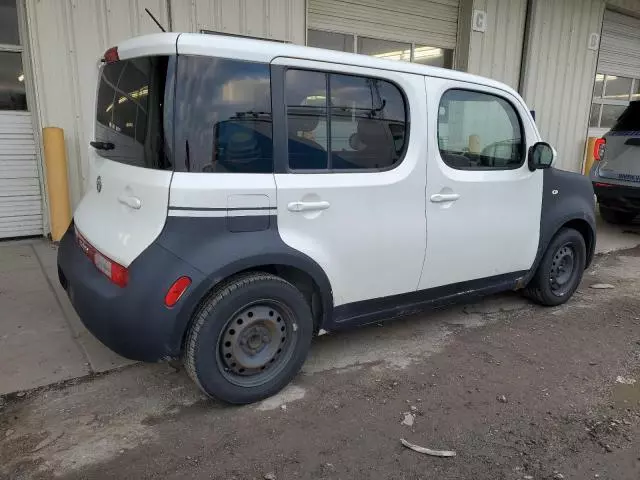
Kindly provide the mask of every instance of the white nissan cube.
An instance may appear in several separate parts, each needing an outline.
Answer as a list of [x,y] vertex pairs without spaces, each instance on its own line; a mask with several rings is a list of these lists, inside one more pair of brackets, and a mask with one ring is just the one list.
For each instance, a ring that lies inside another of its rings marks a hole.
[[552,168],[556,152],[542,140],[527,107],[517,92],[502,83],[456,71],[281,43],[217,35],[165,33],[131,39],[106,52],[99,73],[92,142],[89,147],[89,187],[58,250],[59,278],[82,321],[103,343],[127,358],[148,361],[182,358],[190,375],[205,393],[231,403],[246,404],[270,396],[288,384],[304,363],[314,334],[386,320],[496,292],[520,289],[541,305],[560,305],[572,296],[593,256],[595,242],[594,193],[588,178]]

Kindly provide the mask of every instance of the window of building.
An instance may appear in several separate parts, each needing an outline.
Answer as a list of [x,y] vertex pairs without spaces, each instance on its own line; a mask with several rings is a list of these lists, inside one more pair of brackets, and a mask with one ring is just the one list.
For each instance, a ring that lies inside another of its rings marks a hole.
[[247,173],[273,173],[273,156],[270,71],[268,64],[257,63],[228,59],[193,56],[180,56],[176,81],[174,143],[176,170],[196,172]]
[[490,94],[473,91],[455,89],[447,91],[441,98],[438,115],[438,144],[442,159],[450,167],[463,170],[468,169],[507,169],[518,168],[524,163],[525,149],[520,119],[514,107],[503,98]]
[[21,44],[19,33],[19,21],[16,0],[0,0],[0,110],[27,110],[27,104],[22,54],[23,48]]
[[385,169],[399,163],[404,152],[407,135],[407,117],[404,99],[398,87],[387,81],[371,78],[292,69],[286,72],[286,95],[287,109],[289,165],[292,170],[327,170],[336,171]]
[[321,31],[309,29],[308,32],[308,36],[307,41],[309,46],[313,46],[338,51],[354,53],[354,36],[347,34]]
[[348,33],[327,32],[313,29],[308,29],[307,42],[309,46],[347,52],[354,52],[386,59],[405,61],[446,68],[453,68],[453,50],[415,43],[393,41],[356,35]]
[[599,128],[608,129],[614,126],[616,121],[630,101],[636,100],[640,100],[640,78],[633,78],[597,73],[595,79],[592,102],[590,113],[589,126],[593,128]]

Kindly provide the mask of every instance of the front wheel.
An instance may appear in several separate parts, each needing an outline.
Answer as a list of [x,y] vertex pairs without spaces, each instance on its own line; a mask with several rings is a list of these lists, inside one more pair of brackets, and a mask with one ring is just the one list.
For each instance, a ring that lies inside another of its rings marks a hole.
[[209,296],[196,314],[185,344],[184,361],[187,372],[206,394],[232,404],[247,404],[269,397],[287,385],[300,369],[309,350],[313,332],[313,324],[311,310],[304,297],[298,289],[280,277],[260,272],[255,272],[234,278],[215,289]]
[[565,303],[573,294],[577,288],[582,278],[586,262],[586,247],[584,239],[578,231],[570,228],[563,228],[558,232],[549,245],[532,280],[525,289],[525,294],[539,304],[547,306],[555,306]]

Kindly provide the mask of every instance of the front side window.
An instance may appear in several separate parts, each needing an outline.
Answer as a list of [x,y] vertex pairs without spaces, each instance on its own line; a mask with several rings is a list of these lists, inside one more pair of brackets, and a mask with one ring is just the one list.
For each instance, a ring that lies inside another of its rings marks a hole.
[[372,78],[301,70],[288,70],[286,74],[286,90],[289,166],[293,170],[326,170],[337,171],[386,169],[400,162],[405,149],[408,122],[404,99],[398,87],[387,81]]
[[448,166],[458,169],[471,169],[498,170],[518,168],[523,164],[525,157],[525,147],[520,120],[513,106],[503,98],[482,92],[455,89],[447,91],[441,99],[438,114],[438,145],[442,159]]
[[270,72],[269,65],[229,59],[194,56],[179,56],[176,81],[175,118],[175,143],[176,171],[219,173],[273,173],[273,156]]

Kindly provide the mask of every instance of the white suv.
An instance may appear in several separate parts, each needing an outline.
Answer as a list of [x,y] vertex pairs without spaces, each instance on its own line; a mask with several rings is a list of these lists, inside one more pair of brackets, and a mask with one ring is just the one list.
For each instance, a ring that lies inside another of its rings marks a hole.
[[74,222],[59,245],[59,278],[83,322],[105,344],[128,358],[150,361],[182,357],[191,376],[206,393],[232,403],[248,403],[269,396],[285,386],[303,365],[314,333],[371,323],[499,291],[522,289],[542,305],[560,305],[572,295],[593,255],[595,240],[593,188],[586,177],[550,168],[556,152],[541,139],[527,107],[517,93],[502,83],[454,71],[279,43],[212,35],[168,33],[135,38],[107,51],[99,75],[94,132],[90,150],[90,187],[75,213]]

